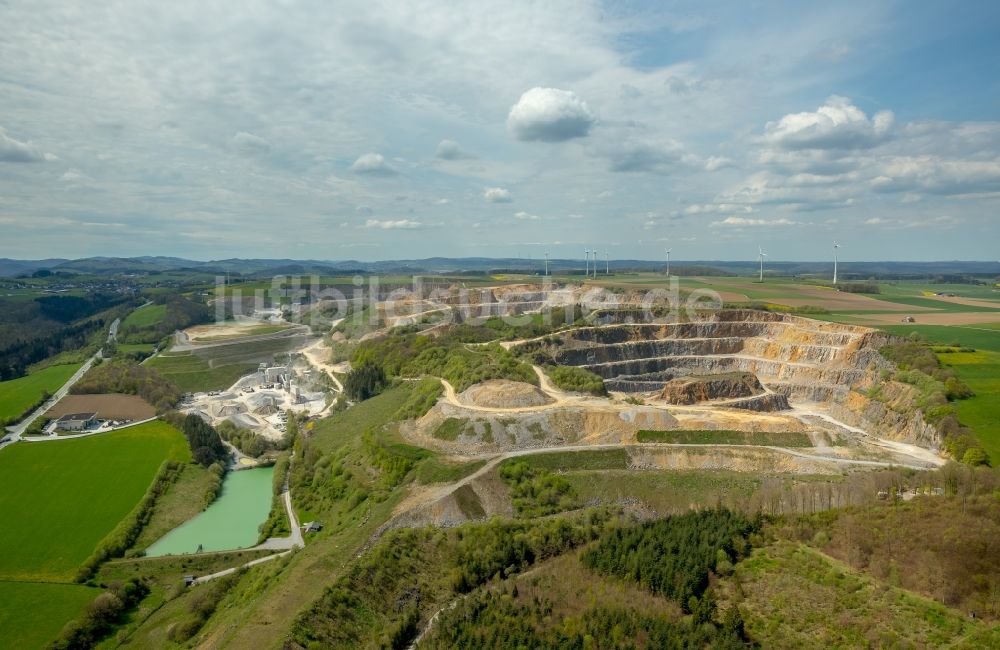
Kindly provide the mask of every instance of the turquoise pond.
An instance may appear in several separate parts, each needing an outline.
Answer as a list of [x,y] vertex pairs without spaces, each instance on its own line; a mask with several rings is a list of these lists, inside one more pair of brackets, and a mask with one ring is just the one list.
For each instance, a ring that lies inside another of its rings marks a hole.
[[178,555],[198,552],[199,544],[203,552],[232,550],[257,545],[259,526],[267,520],[272,501],[272,483],[273,467],[228,472],[224,479],[220,496],[205,510],[185,523],[171,531],[146,550],[146,556]]

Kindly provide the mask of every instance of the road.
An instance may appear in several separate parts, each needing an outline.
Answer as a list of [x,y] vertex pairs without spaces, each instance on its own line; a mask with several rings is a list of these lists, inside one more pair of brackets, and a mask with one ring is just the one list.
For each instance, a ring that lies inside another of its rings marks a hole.
[[[102,349],[98,351],[82,365],[75,374],[47,400],[27,417],[19,423],[6,429],[10,434],[0,444],[0,448],[21,440],[24,433],[33,422],[51,408],[68,393],[72,386],[76,384],[98,359],[103,359]],[[108,342],[115,341],[121,320],[120,318],[116,318],[109,327]]]

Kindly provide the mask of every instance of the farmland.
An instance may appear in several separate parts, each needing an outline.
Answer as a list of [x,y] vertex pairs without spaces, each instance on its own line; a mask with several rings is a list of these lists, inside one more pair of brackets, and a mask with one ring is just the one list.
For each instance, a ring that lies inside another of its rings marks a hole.
[[[70,582],[74,577],[76,569],[89,555],[95,547],[136,504],[144,494],[161,463],[166,459],[189,460],[189,452],[183,436],[166,423],[156,421],[116,432],[75,440],[18,444],[0,451],[0,508],[5,524],[0,530],[0,579]],[[58,525],[58,534],[39,534],[54,525]]]
[[915,332],[930,342],[946,345],[957,344],[978,351],[974,353],[952,352],[937,355],[941,363],[954,369],[957,374],[975,393],[973,397],[958,401],[956,406],[960,422],[971,428],[983,447],[987,451],[994,466],[1000,464],[1000,330],[987,327],[933,326],[904,325],[882,328],[905,337]]
[[69,364],[52,366],[33,372],[27,376],[0,383],[0,422],[17,420],[28,410],[41,401],[45,393],[53,393],[65,383],[79,368],[81,364]]
[[190,453],[182,434],[165,423],[157,421],[115,432],[81,439],[18,444],[0,451],[0,515],[5,523],[0,530],[0,594],[0,636],[8,647],[40,647],[56,636],[65,622],[76,617],[101,590],[72,583],[77,569],[100,542],[139,503],[164,459],[190,460]]
[[87,604],[102,591],[97,588],[84,585],[0,581],[0,631],[6,648],[40,648],[57,636],[64,623],[77,617]]
[[150,418],[156,415],[155,408],[140,397],[135,395],[117,394],[71,394],[64,397],[45,414],[49,417],[56,418],[72,413],[95,412],[100,419],[122,419],[137,420]]

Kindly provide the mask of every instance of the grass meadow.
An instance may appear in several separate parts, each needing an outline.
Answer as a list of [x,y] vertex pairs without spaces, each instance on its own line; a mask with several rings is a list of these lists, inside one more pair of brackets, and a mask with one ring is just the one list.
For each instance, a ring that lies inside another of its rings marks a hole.
[[133,508],[145,493],[161,463],[167,459],[190,460],[190,453],[182,434],[165,422],[156,421],[118,431],[79,439],[48,442],[23,442],[0,450],[0,514],[4,523],[0,530],[0,579],[63,582],[72,581],[80,564],[87,558],[97,545]]
[[21,378],[0,382],[0,422],[18,420],[24,413],[41,400],[46,392],[53,393],[59,388],[79,369],[81,364],[51,366],[31,373]]
[[166,313],[166,304],[151,304],[132,311],[125,319],[122,323],[122,328],[134,327],[140,329],[150,327],[162,320]]
[[159,355],[148,361],[147,365],[157,370],[184,392],[198,392],[227,389],[242,376],[256,369],[258,364],[240,363],[211,368],[205,360],[191,353],[178,353],[180,354]]

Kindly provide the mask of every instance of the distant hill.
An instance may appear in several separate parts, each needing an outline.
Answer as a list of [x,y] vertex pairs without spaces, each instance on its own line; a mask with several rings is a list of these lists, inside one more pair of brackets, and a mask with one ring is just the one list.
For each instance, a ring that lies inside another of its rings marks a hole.
[[27,273],[32,273],[37,270],[51,268],[68,262],[70,260],[62,259],[28,260],[17,260],[5,258],[0,258],[0,277],[10,277]]
[[[43,269],[92,274],[146,273],[184,270],[221,274],[225,273],[263,277],[298,274],[334,275],[360,273],[402,274],[429,273],[541,273],[545,265],[541,259],[471,257],[467,258],[436,257],[420,259],[365,262],[354,260],[235,259],[199,261],[167,256],[142,256],[133,258],[95,257],[72,260],[61,259],[27,260],[0,259],[0,277],[11,277]],[[974,275],[984,277],[1000,275],[1000,263],[975,261],[911,262],[874,262],[840,262],[840,273],[844,278],[915,277],[958,275]],[[675,275],[752,275],[758,270],[757,261],[674,260],[670,268]],[[769,274],[790,275],[826,275],[832,271],[832,262],[793,262],[767,261],[766,270]],[[607,261],[607,266],[614,271],[663,271],[664,261],[627,259]],[[583,273],[584,260],[577,259],[551,259],[549,266],[552,273]],[[603,270],[606,262],[598,260],[598,269]]]

